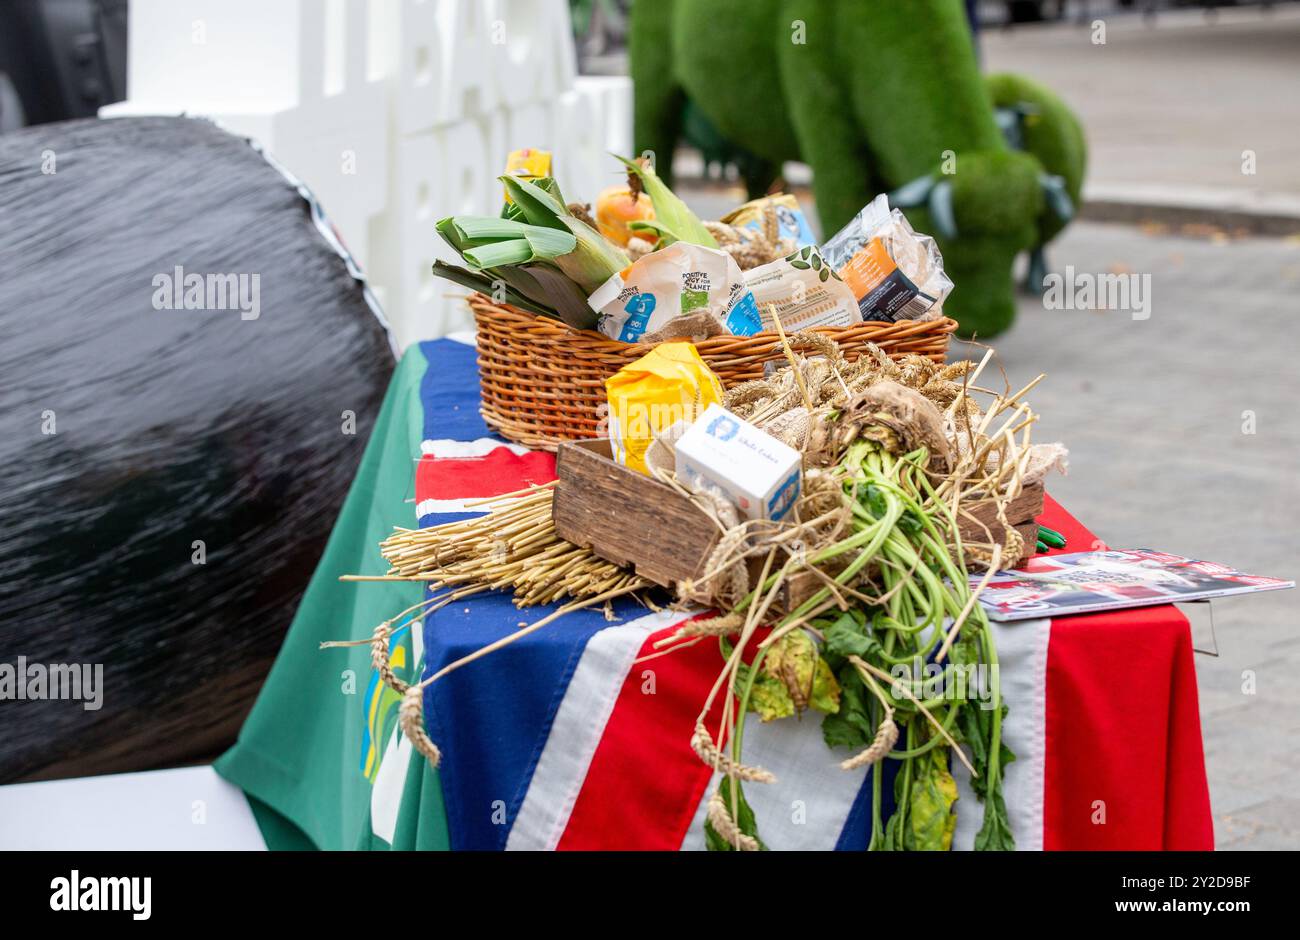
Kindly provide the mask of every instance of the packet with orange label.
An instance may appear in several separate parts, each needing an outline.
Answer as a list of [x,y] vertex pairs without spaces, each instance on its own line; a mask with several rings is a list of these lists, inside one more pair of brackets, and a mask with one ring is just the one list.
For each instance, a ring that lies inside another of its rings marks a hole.
[[905,319],[934,319],[941,315],[941,305],[954,286],[943,270],[942,257],[933,238],[916,233],[899,209],[890,209],[887,195],[881,194],[821,248],[822,255],[854,293],[863,320],[894,321]]

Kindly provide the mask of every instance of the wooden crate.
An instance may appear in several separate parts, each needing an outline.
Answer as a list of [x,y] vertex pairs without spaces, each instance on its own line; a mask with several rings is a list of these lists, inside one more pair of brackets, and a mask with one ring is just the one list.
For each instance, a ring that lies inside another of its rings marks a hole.
[[720,535],[717,525],[689,499],[666,485],[614,461],[608,438],[562,443],[557,452],[558,485],[553,502],[553,519],[557,534],[569,542],[591,549],[598,556],[621,566],[634,568],[639,575],[666,587],[696,576]]
[[[560,443],[557,455],[558,486],[553,500],[553,519],[558,536],[593,551],[596,555],[621,566],[633,568],[639,575],[667,588],[699,576],[721,535],[718,525],[691,500],[670,487],[613,461],[609,439]],[[820,580],[810,571],[789,577],[772,605],[775,613],[791,611],[820,587]],[[750,584],[756,584],[761,574],[762,559],[749,560]]]
[[[640,576],[666,587],[699,576],[720,535],[717,524],[689,499],[664,483],[614,462],[608,438],[560,443],[557,456],[558,483],[553,502],[553,520],[558,536],[616,564],[634,569]],[[1026,488],[1007,510],[1031,551],[1036,537],[1036,518],[1044,506],[1042,485]],[[821,584],[814,574],[806,573],[791,580],[778,607],[791,610]],[[1001,538],[1002,526],[995,518],[995,507],[990,503],[969,506],[972,514],[988,525],[995,538]],[[966,520],[961,524],[963,538],[984,541],[986,537],[976,523]],[[761,566],[757,559],[751,563],[751,583],[756,580]]]
[[[1044,506],[1044,488],[1042,482],[1023,488],[1021,492],[1007,507],[1007,518],[1024,539],[1028,556],[1032,555],[1037,538],[1037,517],[1042,513]],[[964,540],[984,542],[991,536],[993,540],[1000,542],[1004,539],[1005,527],[996,519],[996,507],[991,501],[964,504],[964,509],[979,522],[964,517],[958,520],[958,528]],[[987,526],[990,533],[986,533],[979,523]]]

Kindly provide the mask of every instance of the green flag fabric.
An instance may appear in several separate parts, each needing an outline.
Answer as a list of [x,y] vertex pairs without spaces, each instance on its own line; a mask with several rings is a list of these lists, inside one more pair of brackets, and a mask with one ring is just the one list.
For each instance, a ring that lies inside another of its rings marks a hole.
[[[321,650],[321,641],[366,639],[376,626],[422,598],[422,586],[413,582],[341,583],[342,574],[383,574],[388,569],[375,547],[397,523],[415,525],[414,469],[420,453],[423,425],[419,388],[429,363],[418,344],[406,352],[395,373],[359,469],[326,548],[273,667],[235,745],[216,762],[216,771],[245,791],[269,849],[376,850],[397,849],[446,850],[449,840],[438,775],[410,746],[396,726],[398,696],[372,673],[369,645]],[[418,625],[396,621],[391,642],[394,672],[408,682],[419,678],[422,642]]]

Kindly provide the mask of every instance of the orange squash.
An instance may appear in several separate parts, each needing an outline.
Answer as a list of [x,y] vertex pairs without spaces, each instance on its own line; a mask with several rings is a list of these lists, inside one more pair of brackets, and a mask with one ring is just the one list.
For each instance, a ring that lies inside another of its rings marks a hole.
[[621,246],[626,246],[631,236],[628,224],[634,221],[653,220],[655,216],[652,200],[644,192],[634,195],[627,185],[616,185],[604,189],[596,199],[595,214],[597,226],[602,235]]

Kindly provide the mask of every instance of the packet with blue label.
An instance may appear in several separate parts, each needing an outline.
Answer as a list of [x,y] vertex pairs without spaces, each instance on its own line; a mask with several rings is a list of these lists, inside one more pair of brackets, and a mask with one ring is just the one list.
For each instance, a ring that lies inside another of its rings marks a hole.
[[709,321],[712,328],[705,332],[749,336],[762,330],[762,322],[756,302],[737,263],[726,252],[680,241],[645,255],[601,286],[587,300],[599,316],[597,327],[605,335],[623,342],[635,343],[649,340],[648,334],[658,335],[675,319],[685,317]]
[[764,234],[773,244],[788,243],[793,250],[816,244],[816,238],[795,196],[783,192],[755,199],[740,206],[721,218],[722,222],[739,227],[745,227]]
[[765,330],[775,330],[772,314],[773,309],[785,330],[792,332],[820,327],[845,327],[862,320],[858,303],[852,290],[822,258],[816,247],[809,245],[797,250],[791,254],[745,272],[746,282],[753,294],[763,316]]

